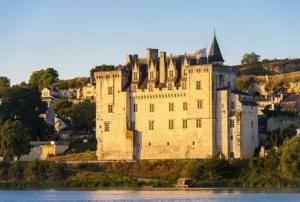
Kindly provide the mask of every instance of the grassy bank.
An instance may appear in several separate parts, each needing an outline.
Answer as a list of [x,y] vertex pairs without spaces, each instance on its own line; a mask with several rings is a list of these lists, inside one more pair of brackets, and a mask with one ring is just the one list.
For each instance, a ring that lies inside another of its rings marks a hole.
[[48,189],[52,188],[59,189],[85,189],[124,188],[129,189],[147,187],[175,187],[177,179],[181,177],[192,177],[194,187],[224,187],[241,188],[270,187],[299,187],[300,181],[296,179],[288,180],[280,175],[277,169],[272,168],[272,162],[267,162],[269,159],[257,159],[233,160],[216,159],[196,160],[170,160],[150,161],[128,162],[113,162],[94,164],[88,164],[86,163],[69,165],[60,163],[41,161],[36,160],[29,162],[16,162],[8,163],[2,162],[0,166],[0,189]]

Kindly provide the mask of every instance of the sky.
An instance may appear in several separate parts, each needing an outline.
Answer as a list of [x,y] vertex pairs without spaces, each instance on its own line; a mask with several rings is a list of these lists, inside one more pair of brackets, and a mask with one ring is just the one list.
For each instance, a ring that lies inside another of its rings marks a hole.
[[243,54],[252,51],[267,59],[280,58],[300,58],[300,11],[300,1],[296,0],[162,0],[25,0],[0,0],[0,76],[6,76],[10,79],[12,84],[28,81],[31,72],[50,67],[56,68],[62,80],[82,76],[89,76],[89,70],[97,65],[106,64],[124,64],[126,54],[137,54],[141,57],[145,56],[147,48],[157,48],[170,54],[176,54],[193,53],[197,48],[210,47],[214,28],[226,65],[232,65],[239,64]]

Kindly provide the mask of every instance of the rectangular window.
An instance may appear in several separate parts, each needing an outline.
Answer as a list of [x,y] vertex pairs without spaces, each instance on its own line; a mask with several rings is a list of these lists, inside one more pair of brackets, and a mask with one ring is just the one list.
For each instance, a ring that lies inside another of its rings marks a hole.
[[136,112],[137,112],[138,108],[138,106],[139,105],[135,104],[133,106],[133,111]]
[[104,122],[104,130],[105,132],[109,132],[110,128],[110,123],[108,122]]
[[149,84],[149,90],[150,92],[153,91],[153,85],[151,84]]
[[196,81],[196,90],[200,90],[201,88],[201,81]]
[[154,71],[150,72],[150,79],[154,79],[154,72],[152,72]]
[[197,100],[197,107],[198,109],[202,109],[203,107],[203,100]]
[[150,104],[149,106],[150,108],[150,112],[154,112],[154,104]]
[[202,123],[201,119],[197,118],[199,119],[196,119],[196,128],[201,128],[202,127]]
[[169,129],[174,129],[174,120],[169,120]]
[[135,130],[135,122],[131,122],[131,129],[134,130]]
[[154,121],[149,121],[149,130],[154,130]]
[[187,121],[188,120],[184,119],[182,121],[182,126],[183,128],[187,128]]
[[172,90],[172,83],[168,83],[168,90]]
[[254,128],[254,123],[252,119],[251,124],[251,128]]
[[235,102],[233,100],[231,103],[231,109],[234,110],[235,108]]
[[188,102],[183,102],[183,111],[187,111],[188,106],[187,103]]
[[234,120],[230,120],[230,128],[234,128]]
[[173,70],[170,70],[169,72],[169,76],[170,78],[174,77],[174,73]]
[[113,87],[108,87],[108,95],[112,95],[113,93]]
[[108,113],[113,113],[113,105],[109,104],[108,107]]
[[174,111],[174,103],[169,103],[169,111]]
[[186,82],[182,82],[182,89],[185,90],[187,89]]
[[136,80],[138,80],[138,73],[136,71],[133,75],[133,79]]

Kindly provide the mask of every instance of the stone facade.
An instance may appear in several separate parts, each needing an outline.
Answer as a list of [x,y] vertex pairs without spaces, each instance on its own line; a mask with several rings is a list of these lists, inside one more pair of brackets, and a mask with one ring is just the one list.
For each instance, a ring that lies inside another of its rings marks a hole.
[[127,55],[125,66],[120,66],[112,71],[95,72],[96,86],[96,134],[98,143],[97,154],[99,160],[128,160],[151,159],[177,159],[206,158],[210,156],[222,155],[227,158],[232,157],[242,158],[252,156],[258,144],[257,131],[257,107],[248,94],[234,90],[236,79],[236,68],[223,65],[223,59],[215,36],[207,59],[196,54],[169,56],[164,52],[158,53],[158,49],[147,49],[147,58],[140,58],[136,55]]

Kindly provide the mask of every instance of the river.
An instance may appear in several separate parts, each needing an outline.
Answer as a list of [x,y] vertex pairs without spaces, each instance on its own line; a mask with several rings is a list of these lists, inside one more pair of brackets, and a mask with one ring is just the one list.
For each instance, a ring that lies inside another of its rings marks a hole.
[[37,191],[0,191],[0,201],[8,201],[12,202],[16,201],[29,202],[45,201],[50,202],[83,202],[106,201],[190,201],[213,202],[300,202],[300,190],[270,190],[272,189],[264,190],[247,190],[209,189],[203,189],[201,190],[185,191],[181,190],[151,191],[74,191],[57,191],[53,190]]

